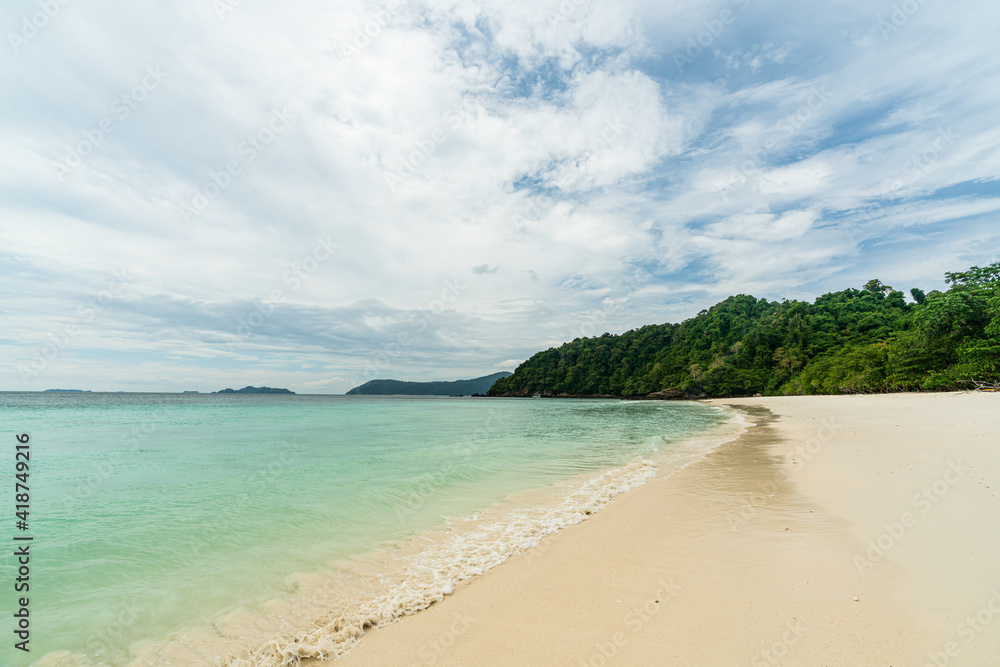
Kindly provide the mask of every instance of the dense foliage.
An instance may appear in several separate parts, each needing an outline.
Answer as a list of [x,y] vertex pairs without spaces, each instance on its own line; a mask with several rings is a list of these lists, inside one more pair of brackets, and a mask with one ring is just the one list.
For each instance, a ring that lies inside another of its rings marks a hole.
[[734,296],[682,323],[647,326],[618,335],[582,338],[536,354],[517,368],[513,376],[495,382],[490,395],[548,394],[638,396],[673,389],[689,394],[713,396],[881,392],[915,390],[951,390],[969,387],[976,381],[1000,381],[1000,262],[946,275],[947,292],[911,290],[912,303],[902,293],[874,279],[862,288],[822,295],[812,303],[793,301],[773,302],[744,295]]

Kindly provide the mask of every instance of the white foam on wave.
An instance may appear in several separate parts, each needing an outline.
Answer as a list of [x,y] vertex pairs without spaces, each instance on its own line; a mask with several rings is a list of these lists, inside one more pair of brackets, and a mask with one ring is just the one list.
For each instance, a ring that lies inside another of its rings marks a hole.
[[[730,419],[701,436],[659,448],[620,467],[510,497],[507,502],[472,516],[452,519],[444,529],[417,534],[324,572],[296,575],[289,579],[291,594],[270,600],[256,609],[234,609],[206,627],[189,629],[166,640],[133,645],[130,666],[170,665],[249,667],[284,667],[308,658],[338,658],[357,644],[368,630],[392,624],[402,617],[419,612],[452,593],[461,581],[484,573],[516,555],[536,547],[544,537],[589,518],[606,507],[616,496],[642,485],[655,476],[667,477],[703,458],[720,445],[736,438],[752,425],[739,411],[729,411]],[[64,655],[49,664],[71,665],[77,656]]]
[[[538,545],[543,538],[564,528],[581,522],[603,509],[617,496],[644,484],[657,474],[658,464],[665,476],[670,476],[703,458],[722,444],[735,440],[753,425],[742,412],[725,410],[731,416],[727,421],[700,437],[676,443],[652,460],[640,456],[621,467],[587,478],[557,485],[553,488],[560,497],[526,507],[484,513],[488,517],[477,516],[454,521],[443,539],[432,538],[412,554],[404,549],[399,561],[401,566],[395,575],[383,578],[388,584],[384,592],[363,601],[342,613],[286,641],[274,641],[257,649],[252,655],[229,663],[234,667],[291,665],[304,658],[337,658],[357,644],[368,629],[386,626],[444,599],[463,580],[483,573],[512,557]],[[531,495],[525,494],[517,500],[526,501]]]
[[229,661],[233,667],[288,665],[305,658],[334,658],[343,655],[358,642],[368,629],[380,627],[393,623],[403,616],[418,612],[449,595],[462,580],[484,573],[515,555],[537,545],[541,539],[567,526],[579,523],[607,506],[614,497],[644,483],[654,476],[656,467],[650,460],[639,457],[628,464],[575,484],[575,489],[560,500],[528,508],[489,511],[479,516],[456,520],[443,535],[423,540],[417,550],[401,549],[396,561],[398,568],[379,577],[386,585],[384,591],[352,605],[340,613],[289,639],[273,641],[257,649],[249,656]]

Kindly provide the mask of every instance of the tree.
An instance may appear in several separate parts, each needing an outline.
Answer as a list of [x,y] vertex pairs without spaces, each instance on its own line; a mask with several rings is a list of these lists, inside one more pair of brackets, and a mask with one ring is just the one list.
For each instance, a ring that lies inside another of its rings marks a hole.
[[893,291],[893,287],[883,284],[880,280],[874,279],[866,283],[863,289],[866,291],[882,295],[884,296],[887,293]]
[[873,279],[862,290],[852,289],[821,295],[813,303],[792,301],[772,302],[746,295],[733,296],[679,324],[651,325],[617,335],[605,334],[598,338],[582,338],[532,356],[509,378],[498,380],[489,393],[523,395],[537,391],[573,394],[639,395],[669,389],[720,396],[760,393],[826,393],[953,389],[972,385],[972,380],[1000,379],[1000,262],[946,275],[950,287],[946,292],[911,289],[915,304],[907,304],[903,293]]
[[978,288],[1000,284],[1000,262],[996,262],[986,267],[981,267],[975,266],[964,272],[948,272],[945,274],[947,283],[958,288]]

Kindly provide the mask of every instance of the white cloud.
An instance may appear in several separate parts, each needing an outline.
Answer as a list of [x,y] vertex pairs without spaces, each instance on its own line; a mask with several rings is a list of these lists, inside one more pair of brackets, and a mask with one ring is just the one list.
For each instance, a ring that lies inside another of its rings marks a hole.
[[[941,272],[997,256],[1000,238],[985,221],[997,215],[996,190],[988,182],[1000,171],[997,58],[987,48],[1000,8],[988,3],[926,4],[904,27],[883,39],[875,21],[881,10],[859,0],[807,8],[791,2],[559,3],[440,1],[412,4],[387,17],[384,3],[354,1],[275,6],[244,3],[220,20],[210,4],[191,0],[166,7],[71,5],[4,63],[9,102],[0,108],[0,265],[6,290],[3,388],[210,389],[242,383],[342,392],[380,357],[380,375],[420,379],[479,375],[571,337],[581,324],[615,330],[689,316],[733,292],[806,298],[868,279],[879,265],[911,282],[938,284]],[[132,271],[128,287],[26,385],[17,371],[122,266]],[[679,70],[674,59],[728,8],[736,17],[691,64]],[[60,181],[54,165],[88,141],[106,118],[115,124]],[[280,297],[264,322],[233,346],[242,322],[276,294]],[[186,221],[181,207],[225,180],[199,214]],[[947,264],[920,259],[920,245],[946,249]],[[17,4],[0,9],[2,25],[20,25]],[[162,69],[165,79],[137,93],[150,67]],[[269,127],[277,108],[295,115],[280,132]],[[124,95],[134,107],[124,116],[115,110]],[[942,132],[955,139],[935,149]]]

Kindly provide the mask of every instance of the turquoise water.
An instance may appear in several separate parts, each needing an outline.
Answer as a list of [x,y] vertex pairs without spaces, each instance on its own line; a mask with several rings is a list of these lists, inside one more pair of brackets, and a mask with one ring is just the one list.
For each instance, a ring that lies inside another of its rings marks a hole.
[[[12,490],[14,433],[31,434],[31,561],[32,660],[57,649],[86,657],[91,663],[124,664],[133,641],[162,639],[172,632],[210,622],[224,612],[252,607],[286,591],[291,574],[312,572],[372,550],[381,543],[440,526],[445,519],[478,512],[511,494],[619,466],[655,449],[664,450],[723,421],[720,411],[697,404],[605,401],[306,396],[0,393],[0,413],[10,461],[4,487]],[[3,665],[29,664],[8,640],[0,648]],[[11,545],[14,497],[11,490],[4,498],[10,517],[6,538]],[[13,559],[3,557],[3,572],[13,580]],[[13,605],[12,595],[5,595],[5,610]]]

